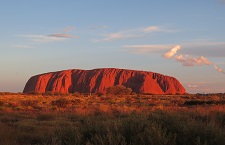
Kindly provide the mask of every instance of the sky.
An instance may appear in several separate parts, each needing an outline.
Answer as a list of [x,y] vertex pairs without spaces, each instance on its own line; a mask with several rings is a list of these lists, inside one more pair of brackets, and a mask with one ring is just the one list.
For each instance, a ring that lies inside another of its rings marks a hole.
[[22,92],[27,80],[32,76],[43,73],[71,69],[119,68],[128,69],[149,71],[159,73],[177,78],[186,89],[188,93],[225,93],[225,0],[191,0],[187,1],[175,0],[112,0],[53,0],[41,0],[37,1],[33,0],[0,0],[0,16],[1,20],[0,25],[0,68],[0,92]]

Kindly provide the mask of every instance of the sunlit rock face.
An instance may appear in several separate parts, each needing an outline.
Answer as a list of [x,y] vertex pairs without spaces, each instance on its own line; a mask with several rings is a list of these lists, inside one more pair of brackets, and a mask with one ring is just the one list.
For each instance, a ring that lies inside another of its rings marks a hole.
[[76,92],[83,93],[105,93],[107,88],[111,86],[118,85],[123,85],[127,87],[132,89],[136,93],[140,93],[163,94],[177,94],[175,93],[183,94],[185,93],[185,89],[176,78],[170,76],[166,76],[158,73],[143,71],[132,70],[111,68],[102,68],[104,69],[82,70],[78,69],[66,70],[55,72],[51,72],[34,76],[30,78],[26,84],[23,93],[34,92],[47,92],[72,93]]

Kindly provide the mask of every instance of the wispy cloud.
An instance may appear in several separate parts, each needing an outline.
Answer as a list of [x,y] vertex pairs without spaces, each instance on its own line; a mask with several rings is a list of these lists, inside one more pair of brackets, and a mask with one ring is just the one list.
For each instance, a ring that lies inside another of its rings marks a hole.
[[18,36],[27,38],[28,40],[29,41],[34,42],[45,43],[50,42],[63,41],[67,39],[74,38],[78,38],[78,36],[75,36],[67,33],[71,31],[76,27],[71,26],[67,26],[69,27],[65,27],[63,30],[63,33],[55,33],[46,35],[40,34],[32,34],[18,35]]
[[225,71],[221,68],[220,68],[215,64],[213,64],[214,67],[216,71],[220,72],[221,73],[225,74]]
[[126,45],[121,47],[124,49],[122,50],[127,51],[133,53],[143,54],[156,53],[161,53],[166,50],[172,47],[172,45]]
[[208,59],[202,56],[192,57],[188,55],[184,55],[184,56],[181,54],[177,56],[175,56],[175,58],[177,62],[181,62],[183,65],[184,66],[191,66],[200,65],[198,66],[204,65],[208,65],[212,64],[211,62],[207,60]]
[[15,45],[11,47],[16,48],[22,48],[23,49],[34,48],[34,47],[26,45]]
[[148,26],[148,27],[132,29],[123,31],[116,32],[103,35],[104,38],[103,38],[98,41],[107,41],[118,40],[132,38],[143,37],[149,34],[149,33],[160,32],[169,32],[165,29],[163,29],[159,26]]
[[65,37],[55,37],[47,35],[19,35],[26,38],[28,38],[29,41],[43,43],[49,42],[62,41],[66,39]]
[[103,38],[103,41],[108,41],[121,39],[125,39],[135,37],[139,37],[136,35],[122,32],[118,32],[116,33],[112,33],[105,35],[105,38]]
[[180,54],[178,55],[173,55],[177,53],[177,51],[182,47],[180,46],[176,46],[171,49],[171,50],[164,54],[164,57],[167,58],[174,58],[177,62],[181,62],[183,65],[184,66],[197,66],[208,65],[212,65],[214,69],[218,72],[225,74],[225,73],[222,68],[219,68],[215,63],[211,62],[206,58],[203,56],[198,56],[194,57],[187,55]]
[[68,26],[63,29],[63,33],[56,33],[48,35],[47,36],[51,37],[55,37],[68,38],[78,38],[78,36],[76,36],[69,34],[68,33],[74,29],[76,28],[73,26]]
[[65,34],[61,33],[62,34],[59,33],[57,34],[51,34],[47,36],[51,37],[55,37],[68,38],[78,38],[78,36],[74,36],[69,34]]
[[142,29],[143,32],[148,33],[158,31],[162,31],[162,29],[160,27],[156,26],[149,26],[147,27]]

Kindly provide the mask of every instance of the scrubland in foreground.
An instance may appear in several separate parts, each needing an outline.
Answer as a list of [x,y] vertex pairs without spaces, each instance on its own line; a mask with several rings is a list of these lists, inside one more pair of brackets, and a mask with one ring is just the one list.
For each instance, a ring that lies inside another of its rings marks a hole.
[[115,145],[141,144],[156,145],[222,145],[225,143],[225,94],[191,95],[118,95],[77,94],[54,94],[50,93],[42,94],[35,93],[31,94],[20,94],[0,93],[0,144],[17,145],[43,144],[45,145],[52,144],[56,145],[85,144],[106,145],[104,144]]

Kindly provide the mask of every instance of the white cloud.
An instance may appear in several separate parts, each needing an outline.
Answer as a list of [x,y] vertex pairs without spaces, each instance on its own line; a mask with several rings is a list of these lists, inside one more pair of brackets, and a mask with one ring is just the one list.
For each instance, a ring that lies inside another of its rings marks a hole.
[[183,65],[184,66],[197,66],[208,65],[212,65],[216,71],[221,73],[225,74],[225,73],[222,68],[219,68],[215,63],[211,62],[206,58],[203,56],[198,56],[194,57],[187,55],[180,54],[178,55],[174,55],[178,52],[177,51],[182,47],[178,45],[174,47],[171,50],[165,54],[164,55],[165,58],[175,58],[177,62],[181,62]]
[[[213,66],[214,69],[218,72],[225,74],[225,72],[222,68],[218,67],[215,63],[210,61],[204,56],[193,56],[185,54],[177,54],[179,49],[180,50],[181,50],[181,46],[180,45],[176,45],[169,51],[162,56],[165,58],[170,58],[174,59],[178,62],[182,63],[183,66],[202,66],[204,65]],[[144,54],[157,53],[161,53],[165,50],[170,48],[174,45],[168,44],[166,45],[128,45],[122,46],[123,50],[129,52],[139,54]],[[204,45],[224,45],[224,43],[220,42],[209,42]],[[190,45],[197,46],[201,46],[204,44],[200,43],[198,45],[196,44],[192,44]],[[218,64],[224,65],[225,63],[223,62],[222,62]],[[223,52],[222,56],[224,54]]]
[[165,58],[170,58],[176,54],[177,52],[181,47],[180,45],[177,45],[175,46],[168,52],[163,55]]
[[184,57],[181,53],[181,55],[175,56],[176,61],[183,63],[183,66],[191,66],[200,65],[198,66],[204,65],[208,65],[212,64],[211,62],[207,60],[208,59],[202,56],[192,57],[191,57],[187,55],[184,55]]
[[[181,44],[184,49],[179,49],[179,51],[183,54],[185,54],[191,56],[196,56],[213,57],[225,57],[225,43],[223,42],[214,42],[206,41],[198,40],[200,41],[195,41],[191,42],[181,43]],[[127,48],[127,50],[130,50],[136,52],[140,52],[137,50],[151,52],[151,49],[158,48],[157,46],[163,46],[164,48],[169,50],[170,49],[174,46],[176,45],[174,44],[169,44],[155,45],[151,45],[145,44],[147,45],[131,45],[121,46]],[[158,52],[160,52],[159,50]]]

